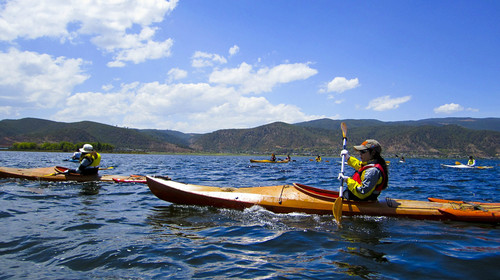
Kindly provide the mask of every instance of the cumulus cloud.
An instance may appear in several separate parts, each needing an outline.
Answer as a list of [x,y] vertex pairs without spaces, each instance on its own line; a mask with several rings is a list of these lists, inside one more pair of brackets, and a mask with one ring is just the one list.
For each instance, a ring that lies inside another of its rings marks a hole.
[[438,114],[450,114],[458,112],[465,110],[464,109],[461,105],[453,103],[448,103],[450,104],[445,104],[438,107],[434,108],[434,112]]
[[159,42],[154,41],[155,29],[150,25],[161,22],[166,14],[170,12],[176,7],[178,0],[167,1],[163,0],[138,1],[132,0],[98,1],[91,1],[69,0],[65,1],[47,0],[25,0],[21,1],[10,1],[4,4],[0,13],[0,41],[12,41],[19,38],[34,39],[45,37],[59,38],[61,42],[74,41],[83,36],[91,36],[91,42],[101,49],[112,54],[115,60],[107,64],[112,67],[122,67],[127,62],[139,63],[149,59],[155,59],[169,56],[173,41],[169,39]]
[[182,79],[187,77],[187,71],[177,68],[173,68],[169,70],[167,74],[168,75],[168,79],[169,81],[178,80]]
[[344,77],[335,77],[333,80],[328,83],[326,88],[326,92],[334,92],[341,93],[347,90],[353,89],[359,86],[360,85],[358,79],[359,78],[356,78],[348,80]]
[[217,54],[212,54],[204,52],[198,51],[192,56],[192,66],[196,68],[208,67],[212,67],[216,64],[223,64],[227,63],[227,59]]
[[75,86],[81,84],[90,77],[84,73],[83,67],[84,61],[80,59],[71,59],[63,57],[55,57],[45,54],[41,54],[34,52],[22,51],[12,48],[5,52],[0,52],[0,89],[0,100],[2,100],[3,105],[14,104],[21,107],[35,105],[44,108],[52,107],[58,104],[69,96]]
[[270,68],[265,67],[257,70],[254,70],[252,66],[246,63],[242,63],[238,68],[232,68],[213,71],[208,80],[212,83],[228,85],[238,85],[242,93],[259,93],[271,91],[276,85],[299,80],[303,80],[317,74],[317,70],[309,67],[308,64],[303,63],[287,64],[283,64]]
[[239,47],[236,45],[235,45],[229,49],[229,53],[231,57],[232,56],[238,53],[239,51]]
[[[149,128],[153,127],[173,129],[188,132],[208,132],[225,128],[249,127],[279,120],[287,122],[296,122],[321,118],[326,116],[306,115],[295,105],[281,104],[273,105],[263,97],[247,97],[243,96],[233,88],[220,85],[212,85],[205,83],[179,84],[166,84],[154,82],[143,84],[139,83],[123,84],[119,90],[110,93],[90,92],[78,93],[68,98],[64,108],[52,117],[56,119],[68,121],[77,121],[82,119],[93,120],[98,120],[104,117],[111,122],[119,122],[126,126],[140,128]],[[90,110],[80,110],[78,116],[73,113],[84,103]]]
[[408,102],[411,98],[411,96],[407,96],[396,98],[392,98],[388,95],[384,96],[371,100],[366,108],[367,109],[371,109],[375,111],[384,111],[396,109],[402,104]]

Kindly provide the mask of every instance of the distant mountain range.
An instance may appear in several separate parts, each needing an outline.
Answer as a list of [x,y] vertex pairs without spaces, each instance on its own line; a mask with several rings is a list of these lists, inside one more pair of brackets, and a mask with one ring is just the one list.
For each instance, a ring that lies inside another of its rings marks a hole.
[[386,122],[375,120],[341,120],[323,119],[293,124],[277,122],[249,129],[226,129],[204,134],[189,134],[170,130],[138,129],[124,128],[87,121],[67,123],[31,118],[15,120],[0,120],[0,147],[10,147],[17,142],[33,142],[38,143],[67,141],[72,143],[85,142],[97,142],[113,144],[116,152],[209,153],[264,154],[275,153],[279,155],[338,155],[341,149],[342,138],[340,123],[345,122],[348,128],[348,145],[352,152],[352,146],[370,138],[376,139],[382,144],[385,156],[392,157],[396,155],[408,157],[441,157],[464,158],[470,155],[485,158],[498,158],[500,154],[500,118],[440,118],[409,121]]

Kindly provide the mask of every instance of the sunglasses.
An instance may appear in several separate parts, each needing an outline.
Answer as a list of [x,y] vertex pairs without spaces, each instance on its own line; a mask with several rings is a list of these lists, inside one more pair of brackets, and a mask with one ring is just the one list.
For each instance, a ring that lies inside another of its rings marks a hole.
[[363,154],[369,151],[367,150],[360,150],[360,152],[359,150],[360,154]]

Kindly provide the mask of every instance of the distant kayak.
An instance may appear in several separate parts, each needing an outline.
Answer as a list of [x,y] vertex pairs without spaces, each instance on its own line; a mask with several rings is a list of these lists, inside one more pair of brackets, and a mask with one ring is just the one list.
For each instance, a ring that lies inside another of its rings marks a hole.
[[258,160],[250,159],[250,162],[255,163],[287,163],[290,161],[288,160],[279,160],[275,161],[267,160]]
[[444,167],[452,168],[465,169],[491,169],[494,167],[492,166],[470,166],[463,164],[458,164],[452,165],[440,164]]

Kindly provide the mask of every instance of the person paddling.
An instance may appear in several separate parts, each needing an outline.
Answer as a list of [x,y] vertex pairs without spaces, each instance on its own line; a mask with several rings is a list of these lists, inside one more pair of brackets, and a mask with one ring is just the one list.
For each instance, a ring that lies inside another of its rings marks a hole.
[[388,172],[387,165],[381,154],[382,149],[380,143],[377,141],[369,138],[360,145],[354,147],[358,152],[359,150],[361,161],[349,155],[348,151],[344,149],[341,152],[341,156],[345,155],[348,165],[353,167],[356,171],[351,178],[340,173],[338,179],[347,182],[347,187],[343,194],[344,199],[348,200],[363,201],[369,201],[376,200],[380,194],[388,185]]
[[476,162],[474,158],[472,157],[474,156],[469,156],[469,159],[467,165],[473,167],[475,166]]
[[77,170],[69,169],[63,173],[79,173],[83,175],[98,175],[99,166],[101,159],[101,155],[95,151],[94,152],[93,146],[89,144],[85,144],[80,150],[81,154],[80,159],[80,164]]
[[276,161],[276,157],[274,153],[272,153],[270,160],[274,162]]

